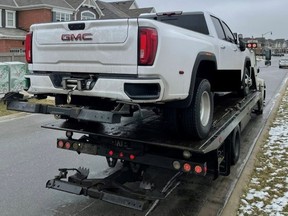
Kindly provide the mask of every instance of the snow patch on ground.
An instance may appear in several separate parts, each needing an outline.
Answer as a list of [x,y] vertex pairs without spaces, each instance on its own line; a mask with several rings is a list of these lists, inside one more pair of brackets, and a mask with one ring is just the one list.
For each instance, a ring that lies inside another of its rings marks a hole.
[[257,163],[255,169],[247,186],[247,189],[241,198],[240,205],[237,214],[241,216],[251,215],[288,216],[288,107],[286,107],[288,103],[288,94],[286,93],[279,108],[275,121],[269,132],[269,137],[266,143],[261,147],[261,151],[257,156]]

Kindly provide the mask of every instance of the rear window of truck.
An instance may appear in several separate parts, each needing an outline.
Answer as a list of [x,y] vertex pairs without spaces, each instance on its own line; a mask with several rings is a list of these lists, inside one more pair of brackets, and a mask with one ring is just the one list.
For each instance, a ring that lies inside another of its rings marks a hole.
[[208,35],[210,33],[209,32],[206,21],[204,15],[205,14],[187,14],[183,15],[163,16],[156,16],[150,17],[148,16],[144,18],[147,18],[157,20],[165,23],[173,25],[190,30],[200,33]]

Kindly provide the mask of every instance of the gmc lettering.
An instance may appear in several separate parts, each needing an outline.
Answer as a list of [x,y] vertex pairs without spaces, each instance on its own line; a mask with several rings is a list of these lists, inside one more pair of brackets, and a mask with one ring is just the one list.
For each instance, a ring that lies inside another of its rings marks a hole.
[[87,41],[92,40],[92,35],[93,37],[92,33],[84,33],[82,34],[76,34],[78,35],[72,34],[62,34],[61,36],[61,40],[64,41]]

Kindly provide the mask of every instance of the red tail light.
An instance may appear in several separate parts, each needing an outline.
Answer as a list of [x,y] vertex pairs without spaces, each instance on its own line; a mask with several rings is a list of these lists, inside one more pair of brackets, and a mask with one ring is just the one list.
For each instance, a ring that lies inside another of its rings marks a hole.
[[185,163],[183,166],[184,171],[186,172],[190,172],[191,170],[191,165],[189,163]]
[[196,165],[194,169],[197,174],[203,173],[202,172],[203,170],[201,166],[197,165],[197,167]]
[[200,164],[195,166],[194,168],[194,172],[197,174],[200,174],[204,176],[207,174],[207,165],[205,162],[204,164]]
[[61,140],[58,141],[58,146],[59,148],[63,148],[64,146],[64,142]]
[[26,35],[25,46],[25,54],[27,63],[32,63],[32,32],[31,32]]
[[135,159],[135,155],[132,154],[129,156],[130,160],[134,160]]
[[149,28],[140,28],[139,33],[139,65],[153,65],[155,58],[157,50],[158,42],[158,34],[156,30],[157,29]]
[[72,148],[71,147],[71,143],[67,141],[65,144],[65,148],[68,149]]

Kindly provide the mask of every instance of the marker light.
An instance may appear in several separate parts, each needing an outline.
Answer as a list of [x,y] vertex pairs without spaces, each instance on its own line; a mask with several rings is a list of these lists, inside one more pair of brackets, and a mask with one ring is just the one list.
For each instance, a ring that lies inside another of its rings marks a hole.
[[113,156],[114,153],[111,149],[108,153],[109,156]]
[[120,158],[123,158],[124,156],[123,152],[120,152],[119,155]]

